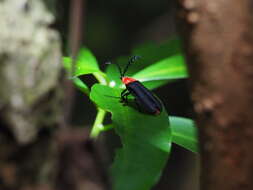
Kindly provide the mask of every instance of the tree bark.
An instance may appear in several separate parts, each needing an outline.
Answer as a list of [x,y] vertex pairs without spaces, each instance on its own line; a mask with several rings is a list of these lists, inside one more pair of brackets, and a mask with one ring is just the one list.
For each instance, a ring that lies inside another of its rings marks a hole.
[[192,98],[197,117],[196,119],[199,129],[201,156],[201,164],[202,168],[201,177],[201,189],[206,190],[239,190],[237,189],[249,190],[253,189],[253,156],[252,152],[253,142],[253,95],[253,28],[253,19],[252,14],[253,8],[251,0],[244,0],[240,1],[236,0],[180,0],[180,8],[178,12],[182,22],[182,33],[185,39],[186,57],[190,75]]

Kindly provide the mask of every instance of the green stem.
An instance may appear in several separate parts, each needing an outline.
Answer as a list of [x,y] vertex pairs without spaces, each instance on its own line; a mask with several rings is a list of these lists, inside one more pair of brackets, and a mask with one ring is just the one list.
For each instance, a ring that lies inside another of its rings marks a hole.
[[104,109],[98,108],[98,112],[93,126],[91,132],[90,137],[92,138],[96,138],[100,133],[100,132],[104,130],[103,122],[106,112],[107,111],[102,110]]
[[[98,108],[98,110],[96,118],[90,134],[90,137],[93,138],[97,138],[97,137],[100,133],[101,132],[105,130],[105,128],[103,124],[104,118],[106,113],[107,112],[100,108]],[[103,85],[107,85],[106,74],[105,74],[102,72],[96,72],[92,73],[95,78],[96,78],[99,83]]]
[[105,125],[102,130],[104,132],[108,131],[112,129],[113,129],[113,125],[111,124],[107,125]]

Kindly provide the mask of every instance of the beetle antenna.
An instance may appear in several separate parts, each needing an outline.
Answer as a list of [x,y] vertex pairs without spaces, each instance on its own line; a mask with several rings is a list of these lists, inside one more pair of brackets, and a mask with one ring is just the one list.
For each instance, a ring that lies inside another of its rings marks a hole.
[[120,78],[124,77],[123,76],[122,70],[118,63],[107,62],[104,64],[109,64],[107,65],[111,64],[115,64],[117,67],[120,73]]
[[122,72],[122,76],[124,76],[128,69],[130,65],[136,61],[141,58],[141,56],[135,55],[131,57],[130,58],[128,62],[128,63],[124,69],[123,74]]

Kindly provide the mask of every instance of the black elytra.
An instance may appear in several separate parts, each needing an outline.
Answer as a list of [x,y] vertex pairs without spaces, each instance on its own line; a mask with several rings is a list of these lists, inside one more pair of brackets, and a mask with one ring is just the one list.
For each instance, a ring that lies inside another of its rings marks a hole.
[[156,96],[141,83],[139,81],[135,81],[130,83],[129,82],[126,86],[126,88],[135,98],[135,100],[141,111],[142,111],[145,113],[151,114],[154,115],[158,115],[161,113],[162,109],[162,105],[161,103]]

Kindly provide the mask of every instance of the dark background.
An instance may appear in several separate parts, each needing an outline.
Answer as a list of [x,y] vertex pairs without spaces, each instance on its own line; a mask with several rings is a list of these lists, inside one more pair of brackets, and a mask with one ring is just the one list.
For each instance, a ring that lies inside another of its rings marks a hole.
[[[122,1],[112,0],[108,1],[98,0],[87,0],[84,5],[82,21],[82,44],[92,50],[96,57],[99,63],[101,68],[104,68],[104,63],[109,60],[113,60],[120,56],[129,55],[132,48],[144,43],[152,41],[158,43],[168,40],[171,37],[177,35],[175,19],[176,6],[174,1],[162,0],[152,1],[136,0]],[[172,152],[166,168],[160,182],[155,189],[171,189],[175,190],[196,189],[198,185],[197,156],[190,152],[173,144]],[[161,99],[164,103],[170,116],[171,115],[193,118],[192,107],[187,87],[187,80],[180,80],[155,90],[155,92]],[[96,109],[86,96],[75,89],[75,95],[74,102],[71,113],[71,124],[76,127],[88,127],[92,126],[96,113]],[[57,19],[54,27],[59,30],[63,41],[63,51],[66,55],[70,55],[69,44],[69,39],[70,25],[69,21],[70,1],[59,1],[55,11]],[[108,169],[113,153],[113,149],[119,145],[117,137],[111,132],[101,135],[100,139],[101,143],[106,143],[105,150],[109,155],[105,162]],[[91,86],[95,81],[90,75],[82,78],[87,83]]]

